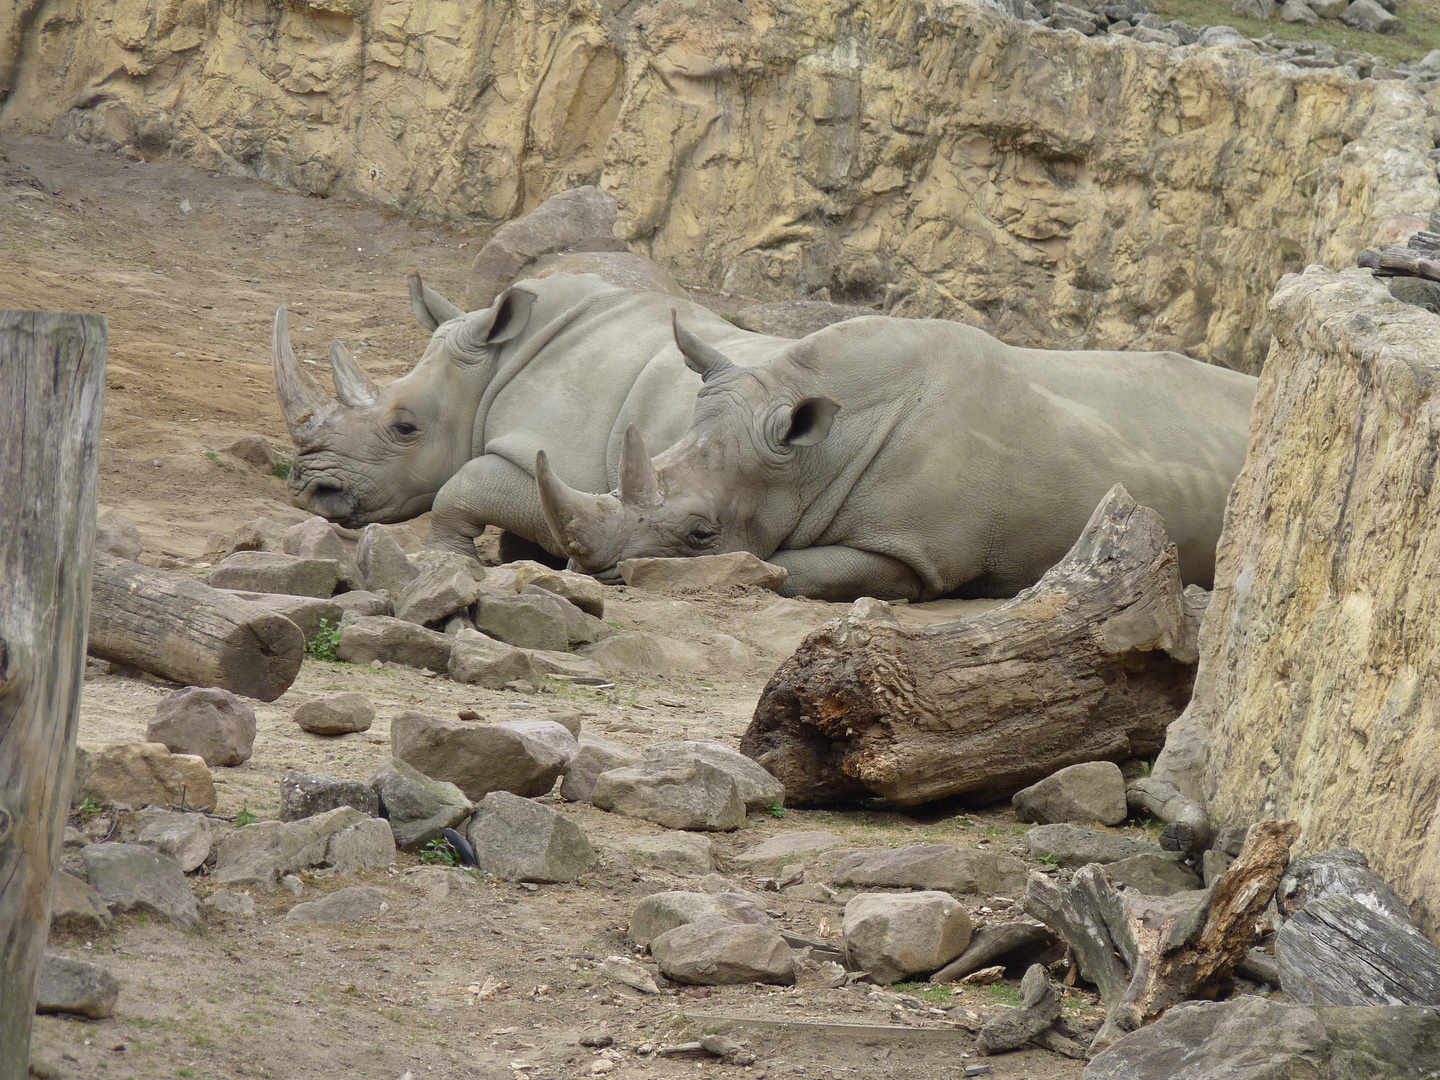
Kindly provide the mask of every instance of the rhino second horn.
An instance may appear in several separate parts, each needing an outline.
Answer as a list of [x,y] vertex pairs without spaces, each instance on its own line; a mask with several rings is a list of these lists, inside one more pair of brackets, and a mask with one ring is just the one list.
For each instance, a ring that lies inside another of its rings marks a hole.
[[582,569],[606,569],[598,554],[606,549],[617,517],[618,503],[612,496],[599,496],[575,490],[559,480],[549,465],[546,453],[542,450],[537,453],[535,473],[543,514],[557,545]]
[[351,356],[340,341],[335,340],[330,343],[330,359],[338,398],[342,404],[352,407],[365,407],[375,404],[378,398],[378,393],[373,383]]
[[724,354],[681,326],[678,320],[678,309],[672,308],[672,329],[676,343],[688,366],[702,376],[703,381],[708,382],[716,376],[732,370],[735,366]]
[[619,483],[619,497],[623,505],[639,508],[649,508],[659,506],[661,501],[657,474],[637,426],[631,423],[627,428],[623,439]]
[[272,336],[272,369],[282,413],[293,438],[298,442],[320,424],[321,415],[334,400],[297,362],[290,344],[287,308],[283,304],[277,309]]

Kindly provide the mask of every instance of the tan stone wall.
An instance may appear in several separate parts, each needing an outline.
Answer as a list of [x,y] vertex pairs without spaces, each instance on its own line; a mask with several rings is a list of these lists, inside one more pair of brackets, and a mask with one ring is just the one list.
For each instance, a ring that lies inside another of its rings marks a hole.
[[1265,300],[1281,274],[1315,260],[1345,266],[1398,213],[1426,214],[1439,203],[1429,107],[1413,87],[1279,65],[1236,49],[1177,49],[1039,28],[959,0],[875,0],[860,8],[833,0],[717,0],[699,9],[683,0],[516,0],[508,4],[460,0],[23,0],[20,16],[0,17],[0,78],[14,83],[0,110],[0,131],[57,134],[187,156],[201,166],[263,176],[315,193],[354,194],[416,213],[489,223],[509,219],[574,183],[598,182],[620,200],[622,236],[693,283],[770,297],[810,296],[817,290],[905,314],[965,319],[1017,344],[1173,348],[1254,371],[1269,344]]
[[1440,929],[1440,745],[1440,420],[1440,318],[1396,301],[1364,270],[1334,274],[1317,269],[1283,280],[1270,306],[1275,335],[1252,416],[1249,457],[1231,495],[1227,525],[1218,550],[1217,585],[1201,637],[1203,683],[1191,708],[1212,728],[1206,790],[1211,811],[1232,822],[1291,817],[1303,826],[1297,853],[1353,845],[1414,904],[1427,934]]

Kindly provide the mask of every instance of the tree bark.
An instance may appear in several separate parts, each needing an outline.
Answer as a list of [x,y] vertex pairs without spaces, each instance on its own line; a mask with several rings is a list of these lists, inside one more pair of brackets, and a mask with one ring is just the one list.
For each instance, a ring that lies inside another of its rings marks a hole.
[[810,805],[876,795],[906,806],[968,792],[978,800],[999,799],[1070,764],[1152,754],[1163,745],[1166,726],[1184,710],[1194,682],[1198,615],[1182,594],[1175,553],[1157,513],[1137,505],[1119,484],[1101,502],[1074,548],[1039,582],[993,612],[920,630],[851,614],[813,632],[767,684],[740,748],[785,783],[787,805]]
[[1294,1000],[1309,1004],[1344,1006],[1398,1005],[1434,1005],[1440,1002],[1440,950],[1414,928],[1374,911],[1345,894],[1330,894],[1311,901],[1284,924],[1277,938],[1275,950],[1283,989]]
[[187,578],[102,554],[96,554],[88,646],[91,655],[128,664],[165,679],[187,685],[217,687],[266,702],[281,696],[295,680],[304,659],[304,637],[295,623],[264,606],[247,602]]
[[105,382],[107,323],[102,316],[0,310],[0,518],[5,522],[0,547],[0,1080],[19,1080],[27,1075],[37,976],[48,934],[54,869],[58,865],[68,808],[84,661],[96,508],[96,485]]

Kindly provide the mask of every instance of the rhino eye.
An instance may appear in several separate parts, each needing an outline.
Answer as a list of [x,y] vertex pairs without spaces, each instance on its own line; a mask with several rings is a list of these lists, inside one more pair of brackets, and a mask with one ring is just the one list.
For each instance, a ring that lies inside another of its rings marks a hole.
[[687,529],[684,539],[689,546],[697,548],[708,546],[716,540],[720,534],[718,530],[707,524],[698,524]]
[[396,436],[402,438],[409,438],[418,432],[418,427],[414,424],[405,420],[396,420],[391,423],[390,428],[391,433]]

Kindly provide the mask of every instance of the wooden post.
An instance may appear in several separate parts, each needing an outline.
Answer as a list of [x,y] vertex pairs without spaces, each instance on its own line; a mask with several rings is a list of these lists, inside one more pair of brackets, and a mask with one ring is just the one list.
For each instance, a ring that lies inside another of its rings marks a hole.
[[53,869],[58,864],[68,808],[86,643],[108,324],[103,316],[0,310],[0,577],[0,1080],[20,1080],[27,1075],[36,979],[48,935]]

